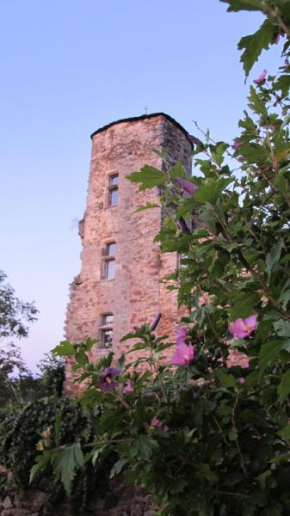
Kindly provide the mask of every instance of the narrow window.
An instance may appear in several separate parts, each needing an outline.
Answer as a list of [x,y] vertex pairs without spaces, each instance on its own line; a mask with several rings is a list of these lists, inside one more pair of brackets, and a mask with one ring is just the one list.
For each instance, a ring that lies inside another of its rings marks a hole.
[[116,175],[111,175],[109,178],[109,205],[112,206],[116,206],[118,203],[118,188],[119,178],[118,174],[114,174]]
[[188,257],[185,253],[179,253],[177,256],[177,270],[183,269],[186,268],[187,264],[186,261]]
[[115,260],[116,248],[116,244],[115,242],[111,242],[106,244],[104,252],[103,269],[103,278],[107,280],[109,280],[114,279],[115,275]]
[[100,339],[99,348],[102,349],[111,349],[112,347],[113,335],[113,326],[114,318],[113,314],[109,313],[107,314],[103,314],[101,317],[101,323],[99,329],[100,335]]

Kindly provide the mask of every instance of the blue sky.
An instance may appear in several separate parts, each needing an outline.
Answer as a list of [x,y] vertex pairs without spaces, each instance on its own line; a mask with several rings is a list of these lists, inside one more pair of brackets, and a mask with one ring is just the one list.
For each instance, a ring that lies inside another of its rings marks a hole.
[[[240,37],[254,31],[263,19],[258,13],[226,14],[226,5],[216,0],[11,0],[0,2],[0,169],[1,179],[0,224],[0,268],[6,272],[19,297],[27,301],[34,300],[40,312],[38,322],[31,327],[29,338],[22,342],[23,357],[33,370],[41,357],[63,338],[63,329],[70,282],[80,270],[80,245],[76,222],[82,218],[85,206],[90,155],[90,134],[100,127],[117,119],[142,115],[147,107],[148,113],[163,111],[172,116],[190,132],[199,136],[193,123],[195,119],[203,129],[210,128],[213,138],[231,141],[238,133],[237,122],[246,106],[247,91],[236,45]],[[265,68],[272,72],[276,70],[275,61],[281,48],[276,47],[262,58],[250,77],[249,82]]]

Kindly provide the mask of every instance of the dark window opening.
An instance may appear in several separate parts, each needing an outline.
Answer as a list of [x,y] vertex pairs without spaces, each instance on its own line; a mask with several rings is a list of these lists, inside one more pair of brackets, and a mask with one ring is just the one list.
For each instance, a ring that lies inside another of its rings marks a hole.
[[116,174],[109,177],[109,205],[112,206],[116,206],[118,203],[118,190],[119,178],[118,174]]
[[116,244],[115,242],[111,242],[111,243],[106,244],[104,252],[103,267],[103,278],[107,280],[109,280],[114,279],[115,275],[115,260],[116,248]]
[[101,324],[99,328],[100,334],[99,350],[100,349],[111,349],[113,344],[113,326],[114,318],[113,314],[103,314],[101,317]]

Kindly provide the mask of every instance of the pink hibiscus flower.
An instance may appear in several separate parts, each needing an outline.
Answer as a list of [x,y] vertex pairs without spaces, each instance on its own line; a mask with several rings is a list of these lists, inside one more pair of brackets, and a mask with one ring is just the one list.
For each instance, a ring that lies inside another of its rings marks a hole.
[[176,347],[176,349],[173,355],[171,360],[172,364],[181,366],[183,365],[187,365],[193,361],[195,357],[195,350],[193,346],[189,344],[189,345],[185,344],[184,342],[180,342]]
[[176,181],[181,188],[186,192],[191,195],[198,189],[197,185],[196,185],[189,181],[179,177],[178,178],[177,176]]
[[263,70],[263,71],[253,82],[258,85],[263,83],[265,80],[268,72],[267,70]]
[[242,338],[240,339],[247,337],[256,329],[257,323],[257,315],[253,315],[245,319],[243,319],[239,318],[232,323],[229,327],[229,330],[232,335],[237,338]]
[[133,387],[130,380],[129,379],[125,381],[125,383],[123,391],[125,393],[130,393],[134,391]]

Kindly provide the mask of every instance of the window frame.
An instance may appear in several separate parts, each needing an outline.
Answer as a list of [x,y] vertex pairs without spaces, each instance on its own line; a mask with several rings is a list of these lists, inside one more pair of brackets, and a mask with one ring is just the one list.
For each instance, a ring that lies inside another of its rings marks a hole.
[[[116,250],[117,246],[115,241],[105,242],[105,246],[103,250],[102,271],[102,279],[107,281],[111,281],[115,279],[115,272],[116,254]],[[109,277],[109,272],[110,262],[114,262],[113,277]],[[115,246],[113,254],[110,254],[110,248],[111,244]]]
[[[113,207],[118,205],[119,195],[119,175],[118,173],[114,173],[109,176],[108,195],[108,205],[109,207]],[[116,191],[117,193],[117,199],[116,203],[112,203],[113,195]],[[117,178],[117,182],[115,183],[113,182],[115,178]]]
[[[98,329],[99,337],[98,349],[104,351],[111,350],[113,347],[113,332],[114,318],[114,314],[111,312],[107,312],[100,315],[100,324]],[[106,346],[106,338],[105,336],[109,333],[107,332],[111,332],[111,344],[110,346]],[[112,321],[107,323],[106,318],[107,316],[112,317]]]

